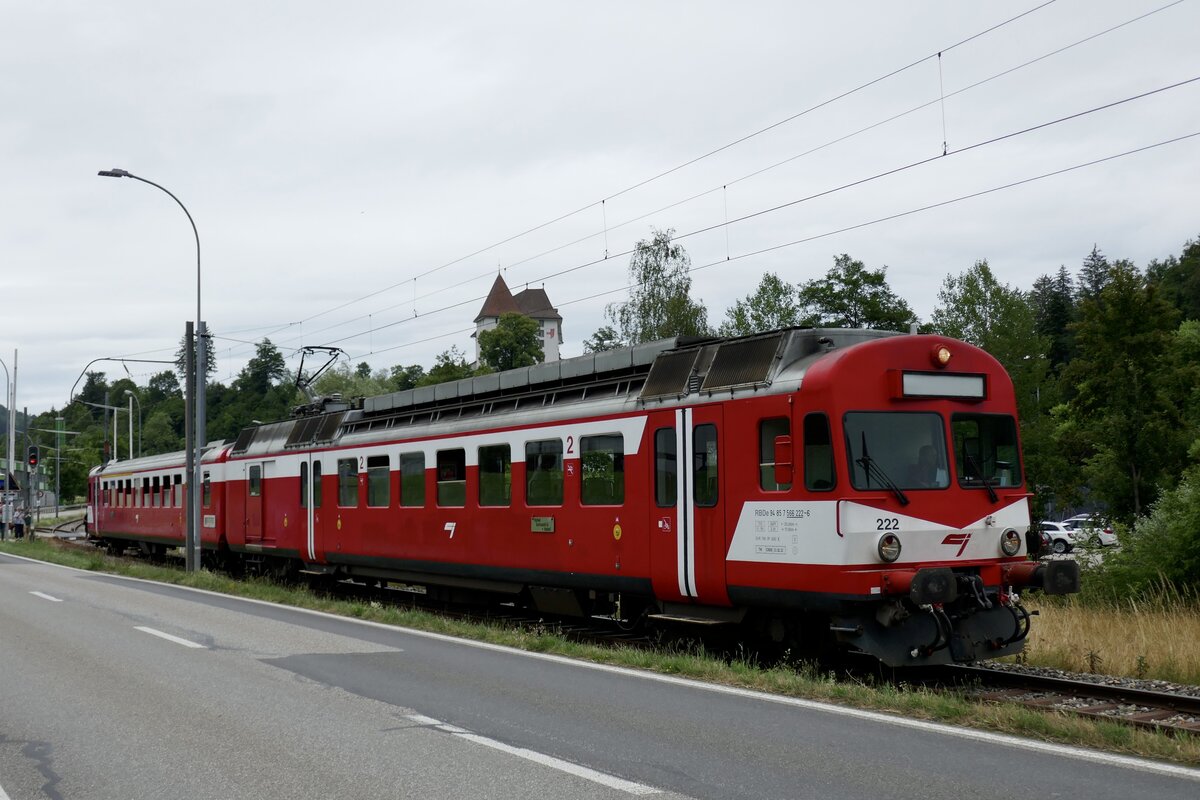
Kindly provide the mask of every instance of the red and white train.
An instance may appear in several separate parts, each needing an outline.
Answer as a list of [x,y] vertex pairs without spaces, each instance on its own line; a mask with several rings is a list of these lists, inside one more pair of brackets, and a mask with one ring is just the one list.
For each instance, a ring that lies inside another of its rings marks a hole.
[[[1009,655],[1020,650],[1030,622],[1017,593],[1031,587],[1055,594],[1078,591],[1079,571],[1074,561],[1035,562],[1026,557],[1029,514],[1011,380],[995,359],[980,349],[945,337],[873,331],[797,328],[732,339],[674,339],[345,403],[327,400],[298,410],[295,418],[246,428],[234,442],[212,444],[203,456],[202,545],[207,559],[422,587],[430,592],[487,591],[550,613],[748,624],[776,641],[802,646],[832,644],[873,655],[889,665],[922,665]],[[117,549],[135,545],[153,553],[183,544],[187,485],[182,452],[108,464],[90,473],[90,534]]]

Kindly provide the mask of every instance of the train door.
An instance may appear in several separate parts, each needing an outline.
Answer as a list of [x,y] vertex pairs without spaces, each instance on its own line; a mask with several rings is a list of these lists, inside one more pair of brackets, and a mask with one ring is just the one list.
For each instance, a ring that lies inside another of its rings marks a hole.
[[302,555],[308,562],[317,561],[321,551],[318,548],[318,533],[320,521],[322,464],[320,458],[315,458],[310,451],[304,454],[300,467],[300,494],[302,510],[300,517],[301,533],[300,542]]
[[246,544],[264,544],[264,516],[265,494],[270,470],[274,462],[264,462],[259,464],[252,464],[247,466],[246,482]]
[[659,598],[728,606],[725,577],[726,536],[722,500],[722,407],[713,405],[651,415],[654,474],[654,501],[651,505],[651,563],[656,594]]

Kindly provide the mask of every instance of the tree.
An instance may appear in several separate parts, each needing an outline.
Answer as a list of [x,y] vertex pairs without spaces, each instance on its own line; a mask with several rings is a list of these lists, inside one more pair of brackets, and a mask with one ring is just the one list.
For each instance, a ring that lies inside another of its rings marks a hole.
[[434,365],[419,382],[418,386],[426,386],[471,377],[475,374],[473,370],[466,360],[465,355],[457,346],[453,346],[437,356]]
[[538,336],[541,327],[538,322],[522,314],[514,312],[506,312],[501,315],[495,328],[482,331],[478,334],[481,362],[493,370],[500,371],[542,363],[544,359],[544,351]]
[[596,353],[620,348],[626,346],[617,333],[611,326],[605,325],[600,328],[588,339],[583,341],[583,353]]
[[748,335],[798,324],[801,319],[801,310],[795,287],[779,278],[776,274],[767,272],[763,275],[756,291],[735,303],[726,313],[726,321],[720,326],[719,333],[724,336]]
[[1070,327],[1075,317],[1074,284],[1065,266],[1061,266],[1055,277],[1044,275],[1036,279],[1029,299],[1033,308],[1037,333],[1049,339],[1048,355],[1053,370],[1057,372],[1073,357],[1074,347],[1073,336]]
[[424,368],[419,365],[413,365],[405,366],[395,365],[390,368],[388,380],[390,391],[401,391],[413,388],[418,385],[425,374]]
[[319,396],[328,396],[339,394],[345,398],[374,396],[387,393],[394,390],[388,372],[382,369],[372,372],[368,369],[364,370],[362,363],[353,368],[347,362],[342,361],[322,373],[312,387],[312,391]]
[[[189,344],[186,334],[180,336],[180,343],[175,356],[175,366],[181,382],[186,384],[187,376],[186,361]],[[206,377],[210,381],[216,373],[217,365],[210,337],[206,347]],[[190,344],[195,351],[195,338]]]
[[1061,418],[1064,437],[1082,437],[1091,445],[1081,471],[1093,493],[1105,501],[1114,518],[1128,520],[1141,513],[1162,487],[1181,471],[1189,441],[1179,410],[1185,398],[1179,396],[1177,337],[1175,331],[1176,310],[1159,295],[1156,284],[1147,280],[1128,262],[1113,263],[1098,296],[1080,303],[1081,318],[1075,329],[1079,356],[1063,371],[1063,377],[1075,390]]
[[633,286],[628,302],[610,304],[606,309],[606,316],[621,339],[631,345],[677,336],[710,336],[705,305],[691,299],[690,258],[682,246],[670,242],[675,230],[662,231],[655,229],[651,239],[638,241],[629,266],[629,278]]
[[1093,249],[1084,260],[1081,267],[1078,289],[1080,301],[1095,301],[1099,299],[1102,290],[1109,280],[1110,266],[1105,256],[1094,245]]
[[867,270],[862,261],[852,260],[846,253],[835,257],[834,267],[821,279],[813,279],[799,285],[798,296],[803,316],[803,324],[820,327],[869,328],[903,331],[918,320],[907,303],[892,292],[886,282],[886,267],[876,271]]
[[1180,312],[1184,320],[1200,320],[1200,240],[1188,240],[1179,259],[1172,256],[1161,262],[1157,261],[1151,262],[1147,269],[1147,276],[1153,281],[1159,284],[1164,298]]
[[986,260],[982,260],[959,276],[947,276],[938,294],[939,304],[933,312],[931,323],[935,331],[977,345],[998,359],[1013,379],[1019,406],[1024,413],[1034,401],[1036,388],[1049,371],[1045,356],[1049,341],[1037,334],[1031,306],[1022,292],[998,282]]

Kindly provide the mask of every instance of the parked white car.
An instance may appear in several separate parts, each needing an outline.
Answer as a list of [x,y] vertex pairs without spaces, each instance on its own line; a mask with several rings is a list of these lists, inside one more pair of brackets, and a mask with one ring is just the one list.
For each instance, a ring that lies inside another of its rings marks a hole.
[[1072,551],[1077,541],[1074,530],[1063,523],[1047,522],[1040,522],[1040,529],[1050,538],[1049,549],[1056,554],[1062,554]]
[[1061,524],[1070,529],[1075,542],[1107,547],[1119,545],[1119,541],[1110,524],[1098,517],[1087,515],[1077,515],[1064,520]]

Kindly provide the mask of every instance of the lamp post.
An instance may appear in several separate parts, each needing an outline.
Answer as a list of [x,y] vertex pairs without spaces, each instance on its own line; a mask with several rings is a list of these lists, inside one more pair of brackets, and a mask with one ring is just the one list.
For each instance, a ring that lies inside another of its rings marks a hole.
[[142,437],[142,422],[140,405],[140,401],[132,390],[126,389],[123,393],[130,398],[130,459],[133,459],[133,447],[132,418],[133,404],[137,402],[138,422],[138,457],[140,458],[142,454],[142,447],[141,443]]
[[193,229],[196,245],[197,264],[196,271],[196,362],[194,370],[194,449],[192,441],[188,443],[190,475],[189,509],[185,550],[188,571],[196,571],[200,568],[202,456],[206,437],[205,421],[206,357],[206,328],[201,311],[201,259],[200,242],[194,220],[182,202],[172,193],[161,185],[135,175],[123,169],[115,168],[97,172],[100,177],[129,178],[151,185],[169,195],[185,213]]
[[[11,489],[9,478],[12,472],[12,466],[15,455],[14,439],[15,423],[15,405],[11,377],[6,363],[0,358],[0,363],[4,368],[6,379],[6,395],[5,403],[8,409],[8,441],[5,468],[4,483],[5,489],[4,496],[0,500],[0,509],[7,503]],[[0,517],[0,539],[7,538],[8,528],[8,521]]]

